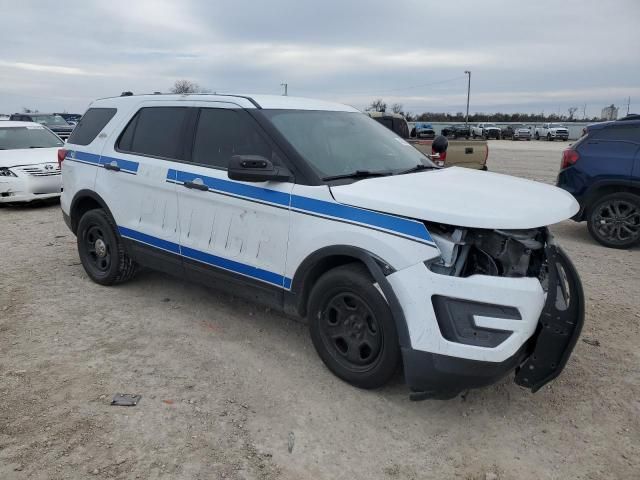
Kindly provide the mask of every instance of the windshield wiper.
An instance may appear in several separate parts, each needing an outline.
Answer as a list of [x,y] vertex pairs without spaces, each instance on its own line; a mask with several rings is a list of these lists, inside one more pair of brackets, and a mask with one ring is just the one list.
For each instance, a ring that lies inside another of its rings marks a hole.
[[400,175],[420,171],[434,169],[438,169],[439,167],[433,165],[417,164],[417,165],[411,168],[397,173],[396,175]]
[[331,176],[323,177],[322,180],[324,181],[328,181],[340,179],[355,178],[359,178],[378,177],[387,176],[393,173],[389,171],[378,171],[360,170],[356,170],[356,171],[349,173]]

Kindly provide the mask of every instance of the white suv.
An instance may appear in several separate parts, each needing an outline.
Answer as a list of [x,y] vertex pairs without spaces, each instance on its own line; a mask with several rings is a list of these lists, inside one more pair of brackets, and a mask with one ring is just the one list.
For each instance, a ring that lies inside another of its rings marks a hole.
[[317,353],[333,373],[357,387],[372,388],[385,384],[402,365],[412,398],[450,398],[465,389],[487,385],[516,369],[515,382],[534,391],[561,373],[583,324],[583,297],[579,277],[567,256],[557,247],[545,226],[572,217],[579,209],[571,195],[554,187],[503,175],[460,168],[441,169],[396,134],[359,111],[343,105],[293,97],[222,95],[148,95],[103,99],[93,103],[60,153],[64,190],[61,203],[65,220],[76,236],[80,259],[91,279],[106,286],[129,279],[141,264],[242,294],[307,319]]

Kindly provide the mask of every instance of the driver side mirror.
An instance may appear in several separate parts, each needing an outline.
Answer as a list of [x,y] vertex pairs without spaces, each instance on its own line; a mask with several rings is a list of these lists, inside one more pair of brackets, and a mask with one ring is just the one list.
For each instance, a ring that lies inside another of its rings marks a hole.
[[264,157],[259,155],[235,155],[231,157],[228,168],[228,177],[233,180],[252,182],[279,181],[287,181],[291,179],[291,174],[287,168],[280,166],[275,166],[271,161]]
[[432,151],[433,153],[437,153],[441,155],[447,151],[448,145],[448,140],[445,136],[439,135],[433,140],[432,145]]

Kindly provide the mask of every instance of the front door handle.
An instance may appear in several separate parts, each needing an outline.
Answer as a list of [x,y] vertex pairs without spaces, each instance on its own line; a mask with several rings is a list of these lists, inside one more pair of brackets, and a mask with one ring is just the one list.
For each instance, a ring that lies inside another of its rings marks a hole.
[[208,191],[208,186],[203,183],[202,179],[198,178],[197,178],[192,181],[185,182],[184,181],[183,186],[190,189],[195,189],[203,191]]
[[104,164],[104,168],[108,170],[116,171],[120,171],[120,168],[115,161],[113,161],[107,164]]

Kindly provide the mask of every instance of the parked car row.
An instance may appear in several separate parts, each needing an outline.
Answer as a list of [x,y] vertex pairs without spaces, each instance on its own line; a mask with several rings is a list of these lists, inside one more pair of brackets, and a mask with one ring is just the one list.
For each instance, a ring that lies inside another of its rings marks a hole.
[[51,113],[17,113],[10,115],[9,121],[32,122],[38,123],[47,127],[57,135],[64,140],[68,139],[76,124],[71,124],[67,122],[64,117],[59,114]]
[[500,139],[523,140],[530,141],[533,137],[537,140],[545,139],[549,141],[560,140],[567,141],[569,134],[567,128],[560,124],[554,123],[545,123],[540,128],[522,124],[512,124],[500,126],[490,123],[480,123],[475,125],[455,124],[446,126],[441,129],[441,134],[446,137],[461,138],[459,137],[469,138]]

